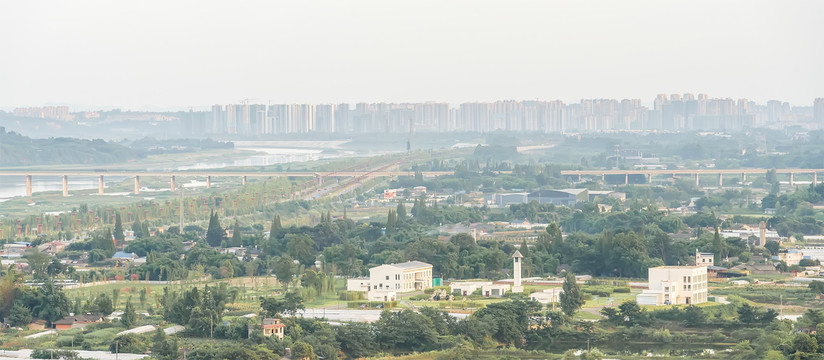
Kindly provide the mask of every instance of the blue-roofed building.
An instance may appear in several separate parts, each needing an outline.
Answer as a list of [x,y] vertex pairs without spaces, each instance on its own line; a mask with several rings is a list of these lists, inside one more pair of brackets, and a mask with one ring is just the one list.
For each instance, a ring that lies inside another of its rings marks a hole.
[[139,257],[134,253],[129,253],[122,251],[118,251],[113,255],[113,259],[122,260],[133,261]]

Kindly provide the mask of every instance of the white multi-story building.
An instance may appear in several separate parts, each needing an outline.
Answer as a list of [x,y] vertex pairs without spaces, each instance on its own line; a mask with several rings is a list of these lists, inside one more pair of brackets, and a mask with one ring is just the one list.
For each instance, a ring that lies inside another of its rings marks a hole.
[[347,290],[352,291],[363,291],[384,293],[388,291],[400,293],[404,292],[419,291],[432,287],[432,265],[418,261],[410,261],[402,263],[381,265],[370,269],[370,275],[368,279],[361,278],[355,279],[349,279],[347,282]]
[[801,250],[795,249],[789,249],[787,250],[781,249],[777,255],[772,256],[772,260],[781,261],[785,262],[788,266],[792,266],[799,265],[801,260],[805,258],[804,254]]
[[381,265],[370,269],[370,290],[395,290],[399,292],[420,291],[432,287],[432,265],[418,261],[410,261],[402,263]]
[[696,249],[695,261],[695,265],[698,266],[714,266],[714,253],[700,252]]
[[708,288],[707,285],[707,266],[661,266],[659,267],[649,268],[649,289],[643,291],[636,299],[639,305],[660,305],[699,304],[707,301]]

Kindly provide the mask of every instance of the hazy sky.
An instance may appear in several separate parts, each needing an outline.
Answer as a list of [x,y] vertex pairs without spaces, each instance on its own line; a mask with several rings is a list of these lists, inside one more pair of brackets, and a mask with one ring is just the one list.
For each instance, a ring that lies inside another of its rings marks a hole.
[[583,98],[639,98],[648,103],[658,93],[706,93],[713,97],[749,98],[759,101],[778,99],[809,106],[814,98],[824,96],[824,1],[694,1],[548,1],[305,1],[110,1],[25,1],[0,2],[0,107],[30,106],[51,103],[87,104],[138,109],[145,105],[176,107],[231,103],[248,97],[252,102],[289,103],[443,101],[454,103],[503,99],[560,99],[571,103]]

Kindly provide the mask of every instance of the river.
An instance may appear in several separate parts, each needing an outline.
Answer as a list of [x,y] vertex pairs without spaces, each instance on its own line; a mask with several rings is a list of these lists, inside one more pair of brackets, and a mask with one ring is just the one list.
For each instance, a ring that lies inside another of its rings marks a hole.
[[[239,150],[255,151],[255,154],[246,158],[226,161],[182,163],[174,167],[146,167],[146,171],[177,171],[215,169],[221,168],[247,166],[265,166],[326,159],[358,156],[364,154],[358,154],[353,151],[344,150],[339,147],[347,141],[236,141],[235,148]],[[26,195],[26,189],[25,178],[21,176],[0,176],[0,202]],[[62,191],[62,178],[58,176],[37,176],[32,178],[32,192],[57,191]],[[98,185],[97,175],[91,176],[72,176],[69,180],[69,191],[97,189]],[[104,177],[104,187],[122,182],[125,177],[108,176]],[[192,187],[205,186],[205,183],[194,182],[190,184],[183,184],[184,187]]]

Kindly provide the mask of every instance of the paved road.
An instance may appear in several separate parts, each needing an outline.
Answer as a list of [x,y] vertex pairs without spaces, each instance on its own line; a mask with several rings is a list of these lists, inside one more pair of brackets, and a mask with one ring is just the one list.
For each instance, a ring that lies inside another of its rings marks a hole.
[[[4,350],[0,350],[0,360],[10,360],[29,359],[33,350],[25,349],[24,350],[8,351]],[[100,360],[116,360],[116,355],[110,352],[98,351],[91,351],[77,350],[77,352],[80,357]],[[134,360],[146,358],[148,357],[148,355],[140,354],[126,354],[122,353],[117,355],[117,360]]]

